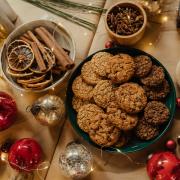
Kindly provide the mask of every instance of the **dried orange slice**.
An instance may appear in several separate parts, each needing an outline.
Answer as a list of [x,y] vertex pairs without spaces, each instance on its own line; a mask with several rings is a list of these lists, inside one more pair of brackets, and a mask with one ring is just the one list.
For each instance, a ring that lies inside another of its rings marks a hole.
[[53,67],[55,63],[55,56],[51,50],[49,48],[45,47],[46,51],[52,58],[53,62],[48,60],[46,57],[43,57],[46,67],[47,70],[44,72],[40,71],[39,67],[36,61],[35,60],[29,69],[33,72],[38,74],[45,73],[51,70]]
[[9,56],[8,57],[8,64],[11,69],[15,71],[22,72],[20,71],[24,71],[26,70],[30,67],[34,60],[34,54],[31,48],[29,47],[31,46],[24,45],[20,45],[13,49],[12,50]]
[[8,57],[13,49],[21,45],[29,45],[29,44],[22,40],[14,40],[16,41],[11,42],[8,47],[7,50],[7,57]]
[[6,71],[8,74],[15,78],[22,77],[28,77],[33,75],[34,73],[30,71],[25,72],[24,70],[24,72],[20,72],[14,71],[12,70],[8,67]]
[[46,75],[44,74],[45,75],[38,76],[34,76],[31,78],[23,78],[17,79],[17,82],[21,84],[26,84],[24,85],[31,83],[37,83],[43,81]]
[[24,85],[24,87],[28,88],[37,89],[35,88],[42,89],[46,87],[52,82],[52,78],[51,79],[38,83],[36,83],[32,84],[34,83]]

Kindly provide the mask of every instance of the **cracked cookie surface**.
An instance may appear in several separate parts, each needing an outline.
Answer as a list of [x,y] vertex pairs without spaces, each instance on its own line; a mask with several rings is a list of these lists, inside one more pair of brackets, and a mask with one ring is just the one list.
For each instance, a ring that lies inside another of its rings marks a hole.
[[154,126],[151,125],[146,122],[144,118],[143,118],[138,122],[138,126],[137,124],[135,131],[136,136],[143,140],[149,140],[154,138],[159,134],[159,130],[158,127]]
[[84,100],[81,99],[75,96],[74,96],[72,100],[72,105],[75,111],[76,109],[77,113],[79,110],[83,105],[90,104],[90,101]]
[[120,130],[111,124],[108,120],[108,116],[105,114],[99,114],[99,115],[95,117],[93,124],[90,125],[90,128],[89,135],[92,141],[97,144],[103,147],[107,147],[111,146],[117,142],[119,138],[120,134]]
[[106,67],[106,71],[108,75],[108,78],[114,83],[118,83],[118,84],[126,82],[130,80],[134,74],[135,70],[135,65],[134,61],[132,57],[126,54],[119,54],[114,56],[113,56],[108,63],[108,65]]
[[101,80],[103,81],[99,81],[95,87],[93,93],[93,97],[96,104],[101,107],[106,108],[113,100],[114,102],[115,96],[115,95],[112,85],[111,81],[107,80]]
[[100,77],[101,76],[105,77],[107,75],[106,72],[106,67],[109,61],[112,56],[112,54],[105,52],[99,52],[97,53],[93,56],[91,61],[92,63],[92,67],[93,71],[97,73]]
[[146,106],[147,102],[147,97],[146,97],[144,89],[142,87],[135,83],[125,83],[118,88],[115,93],[116,97],[118,103],[120,108],[124,110],[128,113],[137,113],[141,111]]
[[96,116],[100,113],[103,113],[104,112],[101,108],[94,104],[89,104],[82,106],[79,110],[77,116],[77,122],[80,128],[84,131],[88,133],[89,131],[89,129],[90,125],[94,123],[94,120]]
[[83,79],[86,83],[92,85],[96,85],[101,79],[102,81],[102,77],[98,75],[98,74],[93,71],[92,67],[92,63],[93,62],[90,61],[86,62],[83,66],[81,70],[81,75]]
[[128,114],[124,111],[120,109],[116,108],[107,108],[107,112],[109,119],[112,124],[120,129],[125,131],[133,129],[137,124],[138,121],[138,117],[136,115],[132,115]]
[[136,77],[141,78],[147,76],[148,74],[151,70],[152,66],[152,62],[150,58],[150,57],[143,55],[141,55],[136,57],[135,56],[134,60],[136,68],[135,75]]
[[80,98],[80,99],[87,100],[91,100],[91,99],[93,95],[93,86],[89,85],[83,81],[82,77],[80,76],[78,76],[78,78],[77,76],[73,82],[72,86],[72,90],[75,95],[76,96]]
[[159,125],[167,121],[169,117],[170,113],[168,107],[167,109],[166,105],[161,102],[157,101],[152,101],[148,103],[144,110],[144,117],[146,121],[150,124],[155,125]]
[[170,87],[168,82],[167,80],[163,80],[162,84],[158,85],[160,86],[155,87],[143,86],[144,89],[148,98],[152,100],[161,100],[165,98],[166,98],[166,97],[170,91]]
[[148,76],[145,77],[140,79],[142,83],[143,84],[147,86],[157,86],[161,84],[165,78],[165,76],[163,68],[159,66],[153,65],[151,71],[148,75]]

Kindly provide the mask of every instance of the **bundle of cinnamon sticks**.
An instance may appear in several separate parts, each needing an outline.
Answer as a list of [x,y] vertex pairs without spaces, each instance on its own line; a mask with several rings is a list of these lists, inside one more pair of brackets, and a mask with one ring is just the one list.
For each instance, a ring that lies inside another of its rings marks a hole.
[[[58,66],[60,68],[58,69],[65,71],[73,68],[75,64],[74,63],[73,61],[60,45],[49,31],[44,27],[39,27],[34,29],[34,32],[30,31],[30,30],[23,34],[20,38],[22,40],[26,42],[31,45],[32,49],[34,53],[35,58],[40,70],[43,72],[47,70],[48,67],[46,67],[47,62],[49,63],[47,64],[53,67],[57,65],[56,70]],[[55,57],[55,59],[48,53],[46,48],[44,47],[46,46],[51,50]]]

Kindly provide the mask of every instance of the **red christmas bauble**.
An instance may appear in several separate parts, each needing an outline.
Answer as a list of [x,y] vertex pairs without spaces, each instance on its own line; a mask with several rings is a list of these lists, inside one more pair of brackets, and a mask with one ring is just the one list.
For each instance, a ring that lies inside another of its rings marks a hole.
[[36,169],[41,160],[42,154],[42,150],[39,144],[34,140],[30,138],[25,138],[15,142],[11,147],[9,153],[8,159],[9,163],[11,166],[13,168],[20,171],[30,172]]
[[113,41],[110,40],[105,43],[105,48],[112,48],[114,44]]
[[149,176],[151,180],[180,180],[180,159],[179,159],[172,153],[167,151],[165,152],[161,152],[153,154],[151,158],[148,160],[147,167],[147,171]]
[[173,151],[176,149],[177,145],[175,141],[173,140],[168,140],[166,143],[166,148]]
[[176,105],[179,109],[180,107],[180,98],[176,98]]
[[12,97],[5,93],[0,91],[0,131],[4,130],[8,128],[14,123],[16,115],[17,115],[17,109],[15,101],[12,98]]

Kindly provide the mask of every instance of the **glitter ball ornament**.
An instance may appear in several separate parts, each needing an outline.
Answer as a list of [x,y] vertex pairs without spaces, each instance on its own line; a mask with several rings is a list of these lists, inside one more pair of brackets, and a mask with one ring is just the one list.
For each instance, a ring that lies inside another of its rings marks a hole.
[[88,151],[86,147],[81,144],[73,143],[71,143],[67,145],[64,153],[60,155],[60,157],[59,161],[61,169],[62,169],[66,176],[77,179],[80,179],[85,177],[92,171],[93,167],[93,160],[91,152]]
[[0,131],[4,130],[8,128],[14,123],[16,115],[17,115],[17,109],[15,101],[12,98],[12,97],[5,93],[0,91]]
[[166,147],[169,151],[170,150],[174,151],[176,149],[177,145],[175,141],[173,140],[168,140],[166,143]]
[[42,97],[41,97],[35,101],[31,108],[31,111],[34,116],[35,116],[36,120],[40,122],[43,125],[49,126],[53,126],[59,124],[63,125],[63,118],[65,113],[65,109],[64,104],[60,97],[52,95],[46,95]]
[[147,167],[147,171],[149,176],[151,180],[179,180],[180,174],[180,159],[179,159],[172,153],[167,151],[165,152],[161,152],[153,154],[151,158],[148,160]]
[[8,161],[12,168],[13,168],[20,171],[30,172],[36,169],[39,164],[41,160],[42,155],[42,151],[40,145],[33,139],[29,138],[25,138],[15,142],[11,147],[9,153]]

